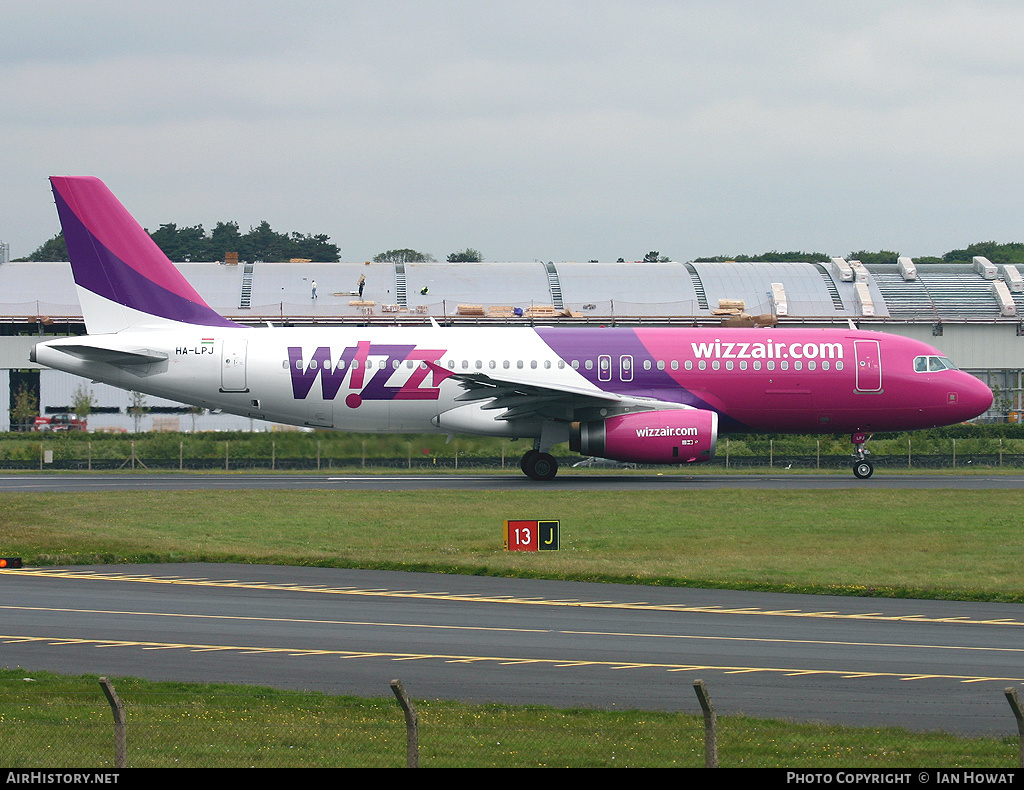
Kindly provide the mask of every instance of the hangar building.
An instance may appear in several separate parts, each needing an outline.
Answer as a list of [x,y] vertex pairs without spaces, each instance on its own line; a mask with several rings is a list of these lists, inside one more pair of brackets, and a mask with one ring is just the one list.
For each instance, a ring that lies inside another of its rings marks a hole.
[[[516,263],[181,263],[178,267],[211,307],[236,322],[255,325],[414,325],[434,320],[444,325],[722,325],[855,326],[918,338],[928,342],[992,387],[996,396],[990,419],[1017,419],[1024,405],[1024,279],[1015,265],[995,265],[980,256],[971,263],[915,265],[909,257],[891,265],[864,265],[839,258],[813,263],[722,262]],[[127,393],[33,365],[27,357],[32,346],[44,338],[85,332],[69,263],[0,263],[0,430],[9,430],[13,395],[24,387],[37,394],[42,415],[67,412],[77,389],[85,385],[97,404],[89,420],[90,429],[133,430],[265,430],[270,424],[231,415],[197,414],[180,404]]]

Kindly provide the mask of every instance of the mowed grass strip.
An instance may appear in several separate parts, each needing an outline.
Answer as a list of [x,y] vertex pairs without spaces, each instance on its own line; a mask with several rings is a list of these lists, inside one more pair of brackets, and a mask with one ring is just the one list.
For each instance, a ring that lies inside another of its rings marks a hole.
[[[404,716],[387,688],[375,700],[255,687],[146,681],[134,678],[113,678],[128,720],[128,765],[134,768],[195,767],[403,767],[406,747]],[[691,712],[611,711],[415,700],[420,726],[420,760],[423,767],[703,767],[703,719],[693,698],[679,703]],[[1015,737],[961,737],[940,733],[913,733],[897,728],[861,728],[755,719],[738,715],[719,718],[719,756],[722,767],[850,768],[937,767],[1013,768],[1018,753]],[[0,670],[0,762],[7,769],[111,767],[114,743],[111,713],[94,676],[69,677],[14,668]]]
[[[861,487],[835,491],[557,492],[450,492],[226,491],[0,494],[0,556],[21,555],[30,564],[210,561],[353,567],[787,591],[1024,601],[1024,491],[877,490]],[[560,519],[561,550],[526,554],[502,549],[503,519]]]

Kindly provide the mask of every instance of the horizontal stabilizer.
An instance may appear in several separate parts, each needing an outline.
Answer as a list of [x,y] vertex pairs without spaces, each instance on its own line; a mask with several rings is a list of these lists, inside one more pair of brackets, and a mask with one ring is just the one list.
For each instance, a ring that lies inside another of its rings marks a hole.
[[62,344],[53,346],[54,349],[88,361],[105,363],[120,366],[143,365],[166,360],[169,356],[163,352],[144,349],[138,349],[129,351],[77,344]]

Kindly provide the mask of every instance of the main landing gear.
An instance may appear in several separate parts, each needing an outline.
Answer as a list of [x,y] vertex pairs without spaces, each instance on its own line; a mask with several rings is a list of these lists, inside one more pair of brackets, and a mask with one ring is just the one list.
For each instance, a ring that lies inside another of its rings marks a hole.
[[852,434],[851,438],[854,448],[853,472],[855,476],[860,479],[868,479],[873,473],[873,464],[866,459],[870,453],[865,446],[867,442],[870,438],[869,434],[859,432]]
[[557,475],[558,464],[554,456],[536,449],[529,449],[523,456],[521,460],[522,471],[529,477],[538,481],[550,481]]

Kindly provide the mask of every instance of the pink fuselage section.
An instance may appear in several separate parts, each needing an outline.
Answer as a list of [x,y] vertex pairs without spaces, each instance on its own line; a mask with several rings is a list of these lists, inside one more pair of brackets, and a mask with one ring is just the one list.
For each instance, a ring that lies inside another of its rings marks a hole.
[[918,429],[957,423],[981,415],[992,403],[991,390],[975,377],[957,369],[918,370],[914,360],[943,356],[938,350],[920,341],[891,334],[857,330],[813,329],[681,329],[606,329],[587,335],[581,331],[538,330],[544,340],[565,359],[598,360],[591,370],[580,369],[586,378],[602,389],[661,399],[714,410],[721,415],[720,432],[829,433]]

